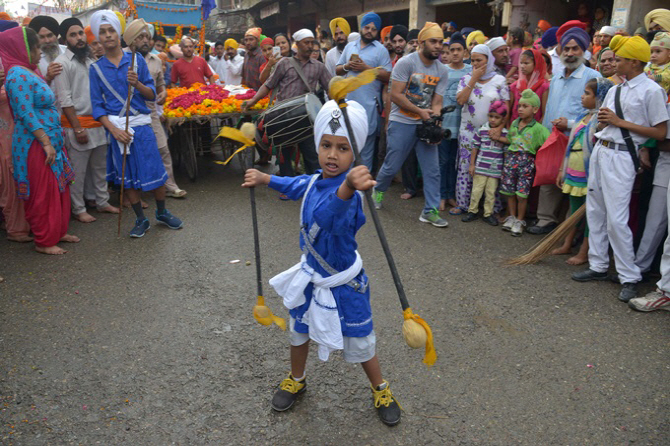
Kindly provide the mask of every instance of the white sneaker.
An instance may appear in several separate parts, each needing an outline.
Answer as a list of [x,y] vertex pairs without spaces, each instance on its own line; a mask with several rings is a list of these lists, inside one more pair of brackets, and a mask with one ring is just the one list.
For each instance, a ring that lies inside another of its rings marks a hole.
[[657,310],[661,310],[670,311],[670,297],[658,290],[648,293],[646,296],[637,298],[630,299],[628,302],[629,307],[635,310],[643,312],[649,312]]
[[515,220],[513,224],[512,223],[511,232],[512,236],[518,237],[522,235],[524,231],[526,226],[526,222],[523,220],[519,220],[515,218]]
[[511,231],[513,225],[516,220],[515,216],[509,215],[504,221],[502,226],[502,230],[507,231]]

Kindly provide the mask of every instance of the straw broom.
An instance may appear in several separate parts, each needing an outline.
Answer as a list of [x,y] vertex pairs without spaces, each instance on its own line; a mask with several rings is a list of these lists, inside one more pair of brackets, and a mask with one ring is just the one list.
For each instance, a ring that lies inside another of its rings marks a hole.
[[544,238],[524,254],[510,259],[505,262],[508,265],[524,265],[536,263],[550,255],[552,251],[583,218],[586,212],[585,204],[582,206]]

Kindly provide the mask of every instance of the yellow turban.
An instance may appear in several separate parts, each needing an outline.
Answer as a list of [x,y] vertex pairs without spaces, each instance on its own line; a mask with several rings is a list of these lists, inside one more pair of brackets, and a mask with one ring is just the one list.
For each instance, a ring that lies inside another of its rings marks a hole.
[[488,40],[487,38],[482,31],[478,30],[477,30],[468,34],[466,41],[466,46],[469,47],[474,40],[477,44],[483,44]]
[[336,27],[338,27],[344,32],[345,36],[349,35],[351,31],[349,23],[342,17],[338,17],[330,21],[329,27],[331,32],[331,36],[334,36]]
[[123,33],[125,31],[126,23],[125,17],[119,12],[118,11],[114,11],[114,13],[118,18],[121,25],[121,33]]
[[610,42],[609,46],[617,56],[625,58],[639,60],[645,63],[649,62],[651,53],[649,44],[642,38],[638,36],[630,37],[618,35],[615,35]]
[[226,49],[230,47],[234,48],[236,50],[238,49],[239,45],[235,39],[229,38],[224,43],[224,48],[226,48]]
[[650,11],[645,17],[644,20],[647,31],[649,31],[651,23],[653,22],[661,26],[664,31],[670,32],[670,10],[666,9],[659,9],[661,8]]
[[418,41],[421,42],[432,38],[439,39],[441,42],[444,38],[444,34],[441,28],[437,23],[431,22],[426,22],[423,28],[419,33],[418,37]]

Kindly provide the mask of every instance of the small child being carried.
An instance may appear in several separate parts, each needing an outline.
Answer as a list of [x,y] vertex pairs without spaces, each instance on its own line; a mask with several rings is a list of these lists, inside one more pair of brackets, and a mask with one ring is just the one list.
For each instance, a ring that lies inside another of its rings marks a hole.
[[654,37],[650,45],[651,52],[650,59],[651,64],[644,68],[647,76],[661,86],[665,90],[666,94],[670,95],[670,32],[658,32]]
[[473,179],[471,198],[468,213],[462,218],[462,222],[470,222],[478,219],[479,204],[483,194],[485,198],[484,205],[484,221],[493,226],[498,226],[498,220],[493,214],[495,198],[502,172],[504,153],[507,144],[500,140],[507,137],[507,131],[503,124],[508,112],[506,104],[502,101],[498,100],[493,102],[489,108],[488,121],[474,134],[469,172]]
[[388,382],[383,380],[379,363],[375,350],[376,338],[373,329],[369,284],[357,247],[355,235],[365,222],[360,191],[370,190],[376,184],[366,166],[352,167],[355,160],[350,138],[354,137],[358,148],[363,147],[368,133],[368,121],[365,109],[354,101],[347,101],[347,108],[354,135],[349,135],[341,110],[336,102],[331,100],[322,107],[315,120],[314,135],[318,158],[322,170],[313,175],[286,177],[271,176],[254,169],[247,170],[243,187],[267,185],[294,200],[303,199],[301,210],[300,246],[303,252],[300,263],[271,279],[270,283],[282,298],[290,314],[291,371],[272,399],[272,408],[277,411],[285,411],[292,407],[298,396],[306,390],[305,369],[310,339],[318,344],[319,359],[326,361],[333,350],[343,350],[345,361],[361,364],[371,384],[374,403],[382,422],[388,425],[400,423],[400,407],[392,393]]

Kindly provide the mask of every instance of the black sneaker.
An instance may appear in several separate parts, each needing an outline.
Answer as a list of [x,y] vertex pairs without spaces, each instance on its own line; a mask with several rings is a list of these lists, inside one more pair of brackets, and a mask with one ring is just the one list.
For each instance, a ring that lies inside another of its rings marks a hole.
[[499,223],[497,218],[493,215],[489,215],[488,217],[484,217],[483,220],[483,221],[492,226],[498,226]]
[[626,303],[633,299],[637,297],[637,283],[623,283],[618,298],[619,300]]
[[572,274],[571,278],[576,281],[581,282],[586,282],[595,280],[600,281],[608,280],[609,276],[607,272],[598,272],[588,269],[583,271],[577,272]]
[[298,381],[294,380],[293,376],[289,374],[288,378],[284,379],[280,384],[280,388],[274,395],[271,404],[272,408],[276,411],[282,412],[291,408],[297,399],[298,396],[306,390],[306,380]]
[[383,423],[388,426],[395,426],[401,421],[401,410],[402,408],[390,391],[390,386],[388,382],[384,380],[383,384],[376,389],[371,386],[373,394],[374,404],[380,418]]
[[464,222],[471,222],[478,219],[479,218],[478,214],[469,212],[461,218],[461,221]]

